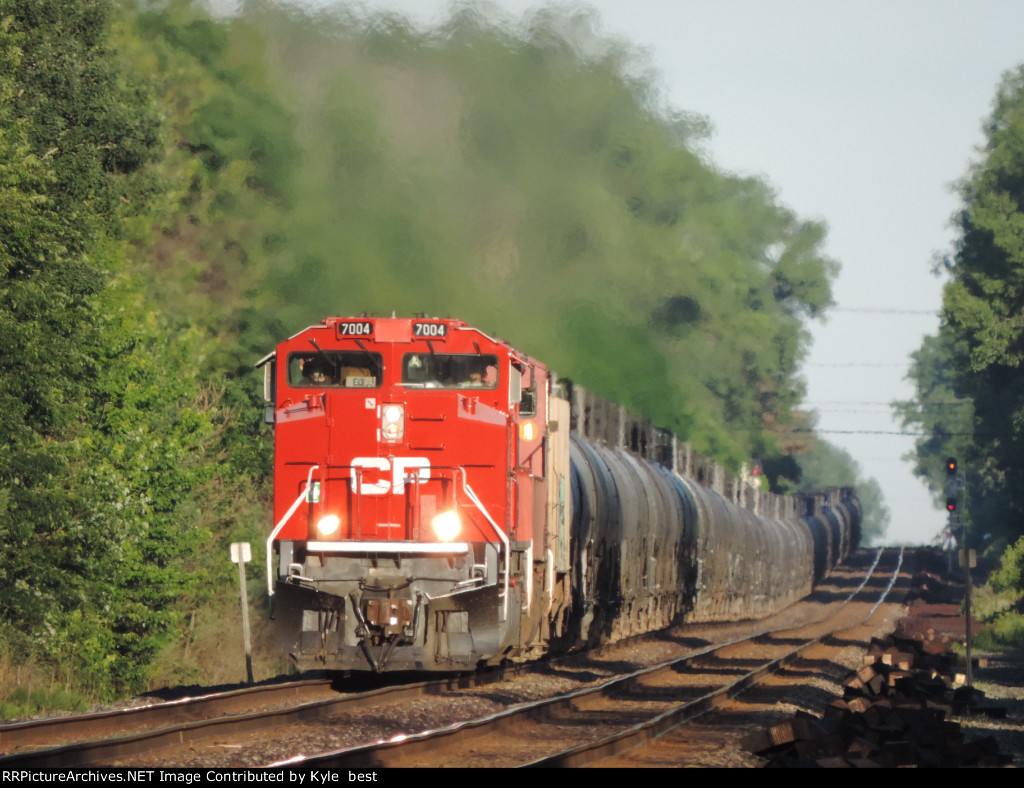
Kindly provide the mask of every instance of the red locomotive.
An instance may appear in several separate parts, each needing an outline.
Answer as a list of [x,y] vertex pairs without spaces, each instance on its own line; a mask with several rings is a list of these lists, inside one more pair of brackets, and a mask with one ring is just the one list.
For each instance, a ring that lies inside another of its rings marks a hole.
[[548,370],[541,364],[458,320],[379,318],[329,319],[281,343],[267,368],[268,398],[275,403],[275,527],[268,544],[268,584],[287,646],[300,664],[338,668],[447,669],[473,667],[481,660],[530,647],[533,627],[522,611],[533,608],[534,544],[543,544],[538,511],[548,499],[550,452],[548,406]]
[[[275,429],[275,525],[267,543],[267,580],[280,644],[301,668],[458,671],[505,659],[520,660],[666,626],[677,618],[737,618],[769,613],[811,590],[817,550],[833,564],[855,545],[860,511],[852,494],[818,496],[813,505],[734,486],[709,464],[704,466],[670,436],[583,392],[554,389],[546,366],[457,319],[328,318],[286,340],[260,362]],[[839,530],[818,524],[824,509]]]

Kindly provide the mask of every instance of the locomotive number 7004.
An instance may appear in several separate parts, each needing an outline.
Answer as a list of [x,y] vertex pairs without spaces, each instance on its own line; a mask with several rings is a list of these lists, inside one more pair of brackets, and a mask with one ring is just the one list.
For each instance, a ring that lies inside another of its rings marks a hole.
[[419,337],[446,337],[448,326],[442,323],[422,323],[418,322],[413,324],[413,335]]
[[337,325],[337,331],[339,336],[370,336],[373,332],[373,326],[371,322],[367,321],[360,321],[356,322],[339,322]]

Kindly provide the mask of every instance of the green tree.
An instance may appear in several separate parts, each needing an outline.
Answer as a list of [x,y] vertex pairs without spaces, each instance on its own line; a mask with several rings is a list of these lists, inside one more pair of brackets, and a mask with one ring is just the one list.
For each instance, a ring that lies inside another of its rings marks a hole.
[[993,111],[984,128],[986,140],[981,156],[958,187],[964,206],[955,219],[960,234],[953,253],[941,265],[950,278],[944,290],[943,320],[938,338],[928,338],[916,355],[911,376],[918,388],[917,402],[897,404],[906,425],[918,425],[929,435],[918,443],[916,472],[932,480],[932,488],[939,492],[941,464],[947,453],[958,457],[967,475],[972,544],[988,533],[999,536],[998,544],[1006,544],[1024,531],[1024,368],[1024,207],[1024,70],[1023,66],[1005,74],[996,94]]
[[726,464],[775,459],[780,471],[803,388],[798,369],[809,342],[806,324],[829,306],[836,265],[821,254],[824,230],[782,208],[767,184],[719,172],[700,148],[705,121],[664,109],[644,62],[628,45],[599,36],[593,12],[546,10],[518,20],[493,21],[473,5],[462,6],[437,30],[417,30],[399,17],[343,8],[314,13],[275,3],[251,2],[235,17],[214,20],[194,1],[0,0],[0,338],[6,349],[0,361],[0,536],[10,548],[0,558],[0,620],[9,646],[45,659],[100,694],[143,685],[153,652],[179,634],[182,614],[200,607],[233,577],[214,556],[225,541],[259,538],[270,450],[251,363],[282,337],[328,314],[419,312],[463,317],[546,361],[559,373],[653,418]]
[[276,228],[286,253],[269,260],[260,306],[247,318],[246,343],[268,349],[276,339],[329,313],[428,313],[460,316],[536,355],[562,374],[673,429],[701,450],[731,465],[780,454],[779,438],[803,392],[798,370],[809,340],[804,322],[827,309],[836,265],[821,254],[824,229],[777,206],[772,190],[758,180],[726,175],[708,163],[699,146],[705,126],[701,120],[667,111],[659,104],[657,87],[630,46],[597,35],[595,16],[587,11],[543,11],[513,23],[492,21],[472,5],[462,6],[437,31],[416,30],[399,18],[338,9],[309,16],[255,3],[230,28],[229,41],[249,24],[279,67],[273,74],[297,119],[293,209]]
[[0,620],[5,648],[19,656],[34,655],[70,683],[102,696],[144,686],[149,658],[168,636],[181,595],[202,580],[188,569],[197,545],[207,536],[191,509],[194,492],[213,480],[216,409],[198,384],[194,341],[164,325],[143,298],[139,280],[126,272],[130,247],[124,230],[143,222],[156,185],[146,167],[158,156],[160,123],[145,83],[132,78],[109,46],[108,35],[119,20],[116,7],[102,0],[19,3],[0,0],[0,267],[0,401],[6,412],[0,431],[0,538],[6,546],[0,561]]

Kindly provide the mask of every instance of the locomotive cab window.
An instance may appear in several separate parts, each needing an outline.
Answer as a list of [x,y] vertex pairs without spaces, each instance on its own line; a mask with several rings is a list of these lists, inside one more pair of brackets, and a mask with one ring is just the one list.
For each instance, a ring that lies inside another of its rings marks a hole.
[[377,388],[381,385],[382,369],[382,358],[380,353],[357,351],[327,351],[291,353],[288,358],[288,382],[290,386],[297,387]]
[[520,411],[520,416],[529,417],[536,416],[537,408],[536,392],[534,388],[525,388],[521,390]]
[[402,385],[408,388],[476,389],[495,389],[498,383],[498,359],[496,355],[481,354],[408,353],[403,357],[402,370]]

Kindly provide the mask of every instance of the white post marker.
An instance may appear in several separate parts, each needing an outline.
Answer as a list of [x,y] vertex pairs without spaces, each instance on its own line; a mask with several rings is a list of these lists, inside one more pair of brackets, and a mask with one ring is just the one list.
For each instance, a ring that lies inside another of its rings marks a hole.
[[231,561],[239,566],[239,573],[242,623],[246,661],[247,680],[250,684],[254,683],[251,650],[245,568],[245,563],[251,562],[251,548],[249,542],[243,543],[232,543],[230,547]]

